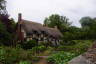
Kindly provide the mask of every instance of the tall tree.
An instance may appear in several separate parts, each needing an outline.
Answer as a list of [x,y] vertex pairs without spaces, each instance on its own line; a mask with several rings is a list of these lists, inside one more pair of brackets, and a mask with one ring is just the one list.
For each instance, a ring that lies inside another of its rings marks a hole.
[[92,25],[94,21],[91,17],[82,17],[80,20],[81,25],[83,28],[88,27]]
[[[2,40],[2,44],[4,42],[8,44],[13,42],[11,41],[13,40],[12,37],[14,34],[13,35],[14,29],[14,27],[15,23],[13,19],[9,19],[9,16],[6,10],[6,1],[4,0],[0,0],[0,37],[1,35],[0,40],[1,42]],[[3,38],[1,38],[1,37],[2,37]]]
[[6,7],[6,1],[4,0],[0,0],[0,14],[7,14]]
[[49,19],[47,18],[45,18],[44,23],[45,26],[49,25]]
[[69,21],[68,23],[68,18],[65,17],[67,16],[61,16],[57,14],[53,14],[47,18],[45,18],[44,23],[46,25],[49,27],[52,27],[57,26],[58,29],[62,32],[63,32],[65,28],[69,27],[71,23]]
[[9,19],[9,16],[6,9],[6,1],[4,0],[0,0],[0,21],[5,25],[8,32],[12,33],[14,28],[13,29],[12,23],[13,23],[15,22],[11,20],[13,19]]
[[87,38],[91,39],[95,39],[96,37],[96,33],[95,35],[96,31],[96,18],[86,17],[82,17],[84,18],[81,18],[80,22],[82,26],[82,30],[85,31],[86,35],[87,33]]

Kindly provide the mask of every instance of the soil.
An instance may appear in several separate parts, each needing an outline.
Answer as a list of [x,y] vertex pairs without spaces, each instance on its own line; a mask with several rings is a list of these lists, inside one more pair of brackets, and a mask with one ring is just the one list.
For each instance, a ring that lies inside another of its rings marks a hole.
[[47,60],[45,59],[49,56],[37,56],[40,57],[40,61],[33,64],[48,64]]

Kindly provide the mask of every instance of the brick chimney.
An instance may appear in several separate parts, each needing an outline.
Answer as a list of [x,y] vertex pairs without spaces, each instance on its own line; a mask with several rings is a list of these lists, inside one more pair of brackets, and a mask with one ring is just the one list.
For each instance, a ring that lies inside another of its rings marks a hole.
[[18,21],[17,32],[19,41],[23,41],[24,39],[24,32],[22,32],[22,14],[20,12],[18,15]]
[[22,19],[22,14],[20,12],[18,15],[18,21],[19,23]]

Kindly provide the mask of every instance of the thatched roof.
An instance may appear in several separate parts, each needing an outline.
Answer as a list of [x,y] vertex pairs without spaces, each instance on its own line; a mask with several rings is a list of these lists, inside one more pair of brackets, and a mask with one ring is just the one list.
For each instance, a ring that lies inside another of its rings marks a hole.
[[63,36],[62,34],[58,29],[54,28],[45,27],[46,30],[50,36],[57,38],[59,38]]
[[38,33],[39,34],[43,33],[42,32],[48,35],[49,36],[51,36],[55,38],[59,38],[63,36],[62,35],[60,31],[58,29],[54,28],[44,27],[42,24],[30,21],[26,20],[22,20],[21,22],[23,22],[21,24],[23,29],[27,32],[26,33],[31,35],[31,33],[32,35],[34,31]]

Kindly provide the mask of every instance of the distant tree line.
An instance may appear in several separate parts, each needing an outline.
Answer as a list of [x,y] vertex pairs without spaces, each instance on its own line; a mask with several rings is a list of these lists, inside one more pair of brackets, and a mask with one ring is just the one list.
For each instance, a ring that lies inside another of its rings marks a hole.
[[57,26],[59,30],[60,30],[63,35],[63,40],[90,40],[94,39],[92,40],[96,39],[96,18],[86,17],[82,17],[79,22],[80,22],[81,26],[81,27],[72,26],[72,22],[69,22],[68,18],[65,16],[61,16],[57,14],[52,14],[52,15],[46,18],[45,17],[44,23],[46,26],[51,27]]

